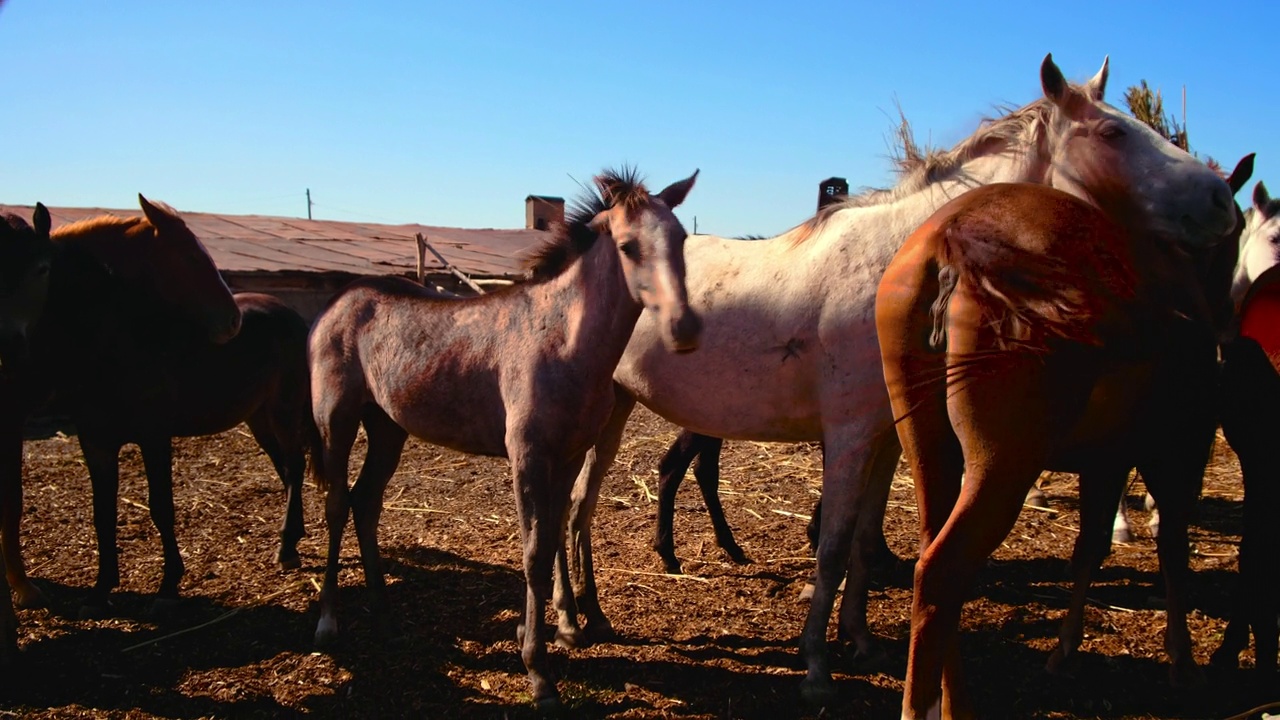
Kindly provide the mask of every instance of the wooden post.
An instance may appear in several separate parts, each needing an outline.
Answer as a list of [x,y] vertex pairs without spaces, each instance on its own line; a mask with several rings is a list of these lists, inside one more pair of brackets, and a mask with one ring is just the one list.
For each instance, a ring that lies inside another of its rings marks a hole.
[[483,288],[470,279],[467,275],[453,265],[431,245],[422,234],[418,233],[416,237],[418,245],[418,271],[420,284],[425,281],[425,259],[424,250],[431,252],[445,268],[478,294],[485,294]]

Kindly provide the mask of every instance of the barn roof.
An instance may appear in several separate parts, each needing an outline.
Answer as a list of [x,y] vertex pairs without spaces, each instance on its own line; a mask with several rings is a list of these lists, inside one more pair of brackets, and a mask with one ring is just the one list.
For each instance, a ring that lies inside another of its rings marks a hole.
[[[523,256],[546,238],[546,231],[527,229],[462,229],[411,224],[401,225],[344,222],[255,215],[232,215],[179,211],[187,224],[208,248],[216,264],[225,272],[336,272],[366,275],[414,273],[417,266],[415,235],[422,232],[433,247],[464,273],[483,277],[520,275]],[[140,215],[140,210],[49,207],[55,226],[105,214],[123,217]],[[0,205],[0,212],[12,212],[30,220],[34,206]],[[439,262],[428,253],[425,264],[429,272],[443,269]]]

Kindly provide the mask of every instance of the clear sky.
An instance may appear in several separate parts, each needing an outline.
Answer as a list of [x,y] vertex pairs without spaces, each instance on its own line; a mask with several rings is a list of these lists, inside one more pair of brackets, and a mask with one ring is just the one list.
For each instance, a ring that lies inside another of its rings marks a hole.
[[1110,53],[1109,100],[1119,103],[1124,87],[1145,78],[1179,111],[1181,87],[1187,88],[1191,146],[1231,167],[1244,152],[1258,152],[1256,176],[1280,187],[1275,28],[1280,25],[1280,2],[1094,0],[998,2],[566,2],[251,0],[6,0],[0,14],[0,202],[131,208],[139,191],[188,211],[306,216],[304,189],[311,188],[316,218],[481,227],[520,227],[526,194],[574,195],[580,182],[605,166],[635,163],[656,189],[701,167],[702,175],[680,215],[688,226],[725,235],[778,233],[811,215],[820,179],[838,174],[855,187],[891,184],[887,141],[899,103],[923,140],[947,146],[964,137],[999,103],[1023,104],[1039,96],[1038,63],[1050,51],[1069,78],[1087,80]]

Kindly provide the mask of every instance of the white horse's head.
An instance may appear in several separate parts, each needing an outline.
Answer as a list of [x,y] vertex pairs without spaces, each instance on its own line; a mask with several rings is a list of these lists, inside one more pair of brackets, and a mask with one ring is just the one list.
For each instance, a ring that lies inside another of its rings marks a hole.
[[1240,253],[1231,292],[1232,299],[1238,307],[1245,296],[1252,282],[1266,270],[1280,263],[1280,199],[1272,199],[1263,182],[1259,181],[1255,186],[1252,198],[1252,207],[1245,213],[1245,227],[1240,239]]
[[1236,220],[1231,191],[1220,175],[1144,124],[1103,101],[1109,70],[1107,59],[1096,75],[1083,85],[1069,84],[1048,54],[1041,65],[1042,89],[1053,110],[1047,120],[1046,148],[1048,163],[1047,184],[1095,202],[1106,203],[1121,199],[1140,214],[1145,225],[1153,231],[1195,247],[1219,243],[1234,227]]

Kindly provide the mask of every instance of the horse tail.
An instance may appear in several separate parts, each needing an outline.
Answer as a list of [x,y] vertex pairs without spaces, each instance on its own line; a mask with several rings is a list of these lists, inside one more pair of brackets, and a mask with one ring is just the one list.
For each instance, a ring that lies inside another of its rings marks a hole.
[[309,470],[311,478],[322,495],[328,492],[328,478],[324,462],[324,443],[315,420],[312,410],[312,404],[308,393],[308,401],[305,416],[302,420],[303,439],[309,459]]
[[[1019,245],[1001,227],[984,222],[960,222],[955,217],[942,228],[940,264],[967,288],[972,299],[982,309],[983,321],[996,332],[998,350],[1020,349],[1043,353],[1057,340],[1093,346],[1102,345],[1108,316],[1115,310],[1123,297],[1133,297],[1136,282],[1131,263],[1121,256],[1120,249],[1090,237],[1087,232],[1069,242],[1054,242],[1054,253],[1038,252]],[[934,308],[935,313],[945,312],[945,306]]]

